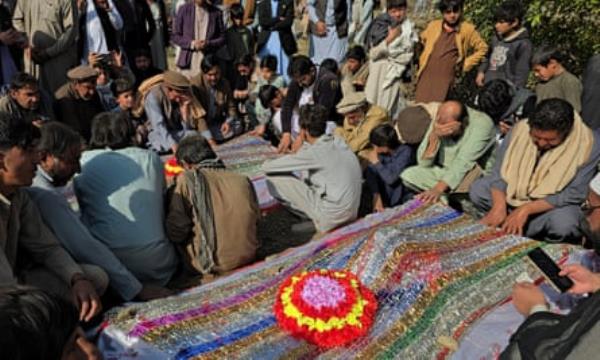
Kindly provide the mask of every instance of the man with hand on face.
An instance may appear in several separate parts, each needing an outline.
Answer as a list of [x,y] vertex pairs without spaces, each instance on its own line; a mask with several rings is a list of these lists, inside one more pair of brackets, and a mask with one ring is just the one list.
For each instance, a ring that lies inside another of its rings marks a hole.
[[91,120],[98,114],[104,111],[100,98],[96,90],[96,81],[99,73],[91,67],[86,65],[82,65],[70,70],[67,74],[69,81],[65,84],[55,93],[56,101],[56,114],[59,121],[65,123],[75,130],[88,142],[91,135]]
[[51,120],[54,116],[51,106],[43,98],[36,79],[30,75],[25,73],[18,73],[12,80],[8,94],[0,98],[0,112],[8,114],[21,121],[39,126],[46,121]]
[[78,265],[61,246],[52,233],[44,224],[37,208],[23,188],[31,185],[39,159],[35,144],[39,138],[39,130],[31,125],[16,120],[5,114],[0,114],[0,250],[0,286],[22,284],[37,286],[73,301],[79,307],[79,320],[88,321],[101,311],[101,305],[98,293],[102,294],[108,285],[108,279],[103,270],[94,265]]
[[467,107],[459,101],[450,100],[439,105],[435,119],[430,125],[428,131],[420,145],[417,154],[417,165],[406,169],[401,176],[404,183],[408,188],[419,193],[416,197],[426,202],[436,202],[448,193],[466,193],[471,182],[482,173],[487,173],[492,167],[495,149],[495,138],[496,130],[493,122],[486,114]]
[[588,184],[595,172],[600,156],[600,146],[598,136],[586,126],[570,104],[560,99],[547,99],[538,104],[529,120],[523,120],[517,123],[507,135],[498,152],[497,160],[491,175],[483,178],[473,184],[470,190],[470,197],[475,206],[487,214],[480,220],[483,224],[495,227],[501,227],[503,231],[546,241],[557,242],[575,239],[582,236],[578,227],[579,217],[579,206],[585,199]]
[[170,295],[170,291],[161,287],[142,283],[129,271],[106,245],[92,235],[86,226],[82,223],[79,215],[70,206],[68,200],[61,190],[72,178],[75,174],[80,172],[80,161],[82,149],[81,136],[65,125],[57,122],[44,125],[41,129],[41,138],[38,147],[41,159],[32,187],[27,189],[28,194],[38,207],[45,223],[52,231],[60,242],[77,261],[97,265],[106,271],[110,280],[110,286],[126,301],[131,301],[134,297],[140,300],[147,300]]

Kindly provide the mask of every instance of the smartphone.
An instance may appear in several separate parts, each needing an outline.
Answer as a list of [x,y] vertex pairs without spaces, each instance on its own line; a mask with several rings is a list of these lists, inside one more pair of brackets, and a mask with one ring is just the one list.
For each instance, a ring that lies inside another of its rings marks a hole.
[[572,280],[566,276],[559,276],[560,269],[556,263],[540,248],[532,249],[528,254],[529,258],[544,275],[560,292],[565,292],[571,288],[574,284]]

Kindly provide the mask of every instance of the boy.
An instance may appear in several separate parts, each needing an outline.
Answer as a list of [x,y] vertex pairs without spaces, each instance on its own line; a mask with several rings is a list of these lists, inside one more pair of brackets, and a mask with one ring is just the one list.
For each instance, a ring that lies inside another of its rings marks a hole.
[[369,68],[366,53],[363,47],[356,45],[349,50],[346,55],[346,61],[341,70],[341,82],[342,92],[344,96],[348,95],[349,93],[363,91],[369,74]]
[[116,102],[117,106],[112,109],[113,112],[123,113],[131,122],[136,130],[135,141],[136,145],[142,145],[147,143],[148,131],[145,116],[137,116],[133,111],[135,104],[136,96],[136,92],[133,84],[126,79],[120,78],[112,82],[110,87]]
[[[266,109],[269,115],[264,122],[262,121],[249,133],[254,136],[263,137],[269,128],[273,131],[274,135],[278,138],[281,134],[281,108],[283,100],[283,95],[281,90],[272,85],[262,85],[259,90],[257,102],[260,103],[262,108]],[[298,120],[297,117],[291,121],[293,121],[292,128],[292,136],[297,136],[299,132]],[[272,126],[268,126],[270,122]]]
[[246,55],[250,55],[253,60],[255,46],[253,34],[248,28],[243,25],[244,9],[241,4],[233,4],[230,8],[230,16],[232,25],[226,31],[225,36],[227,56],[226,78],[233,84],[235,71],[234,64]]
[[533,49],[528,30],[523,25],[524,10],[520,2],[515,0],[508,0],[500,5],[496,10],[494,15],[496,35],[492,37],[490,49],[480,65],[476,80],[476,84],[481,87],[486,83],[495,79],[499,79],[506,80],[517,88],[524,88],[526,85],[530,68],[530,62]]
[[281,89],[285,88],[285,80],[277,71],[278,62],[276,57],[272,55],[268,55],[263,57],[260,63],[258,76],[256,85],[251,95],[251,101],[254,100],[254,114],[250,113],[251,121],[251,125],[256,127],[266,123],[270,120],[271,114],[268,107],[263,107],[258,95],[259,95],[259,90],[265,85],[273,85],[276,89]]
[[253,75],[255,64],[254,56],[247,54],[235,60],[235,72],[231,82],[233,93],[232,93],[237,112],[237,116],[241,119],[244,119],[245,128],[250,128],[248,117],[249,108],[253,106],[249,99],[250,99],[250,94],[253,90],[256,84],[256,81]]
[[535,89],[538,104],[545,99],[554,98],[562,99],[570,103],[578,114],[581,112],[581,107],[582,84],[580,80],[564,68],[562,64],[562,56],[556,48],[545,45],[537,49],[532,58],[532,64],[535,76],[539,81]]

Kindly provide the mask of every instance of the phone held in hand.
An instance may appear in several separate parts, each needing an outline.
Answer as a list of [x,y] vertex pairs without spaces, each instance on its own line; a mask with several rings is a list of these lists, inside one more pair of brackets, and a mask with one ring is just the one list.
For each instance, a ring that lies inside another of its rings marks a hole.
[[540,248],[532,249],[528,254],[529,258],[534,264],[544,275],[552,284],[558,290],[563,293],[570,289],[574,284],[572,280],[566,276],[559,276],[560,269],[556,263]]

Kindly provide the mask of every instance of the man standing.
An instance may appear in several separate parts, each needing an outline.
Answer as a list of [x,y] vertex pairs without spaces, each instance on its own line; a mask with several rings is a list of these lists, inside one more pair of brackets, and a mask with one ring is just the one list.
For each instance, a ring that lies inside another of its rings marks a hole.
[[446,100],[447,94],[459,72],[466,73],[476,66],[486,55],[488,47],[475,28],[473,24],[462,19],[463,5],[463,0],[441,0],[438,6],[443,15],[443,19],[435,20],[429,23],[427,27],[421,34],[421,41],[424,47],[419,62],[419,69],[417,73],[416,102],[440,102]]
[[150,8],[145,0],[115,0],[115,5],[123,20],[122,44],[127,56],[128,61],[133,62],[135,51],[140,48],[149,49],[151,40],[156,30],[156,26]]
[[50,94],[54,94],[56,90],[66,82],[66,75],[68,70],[77,64],[76,40],[77,36],[77,11],[74,0],[18,0],[13,17],[13,24],[17,31],[26,33],[29,38],[29,47],[25,53],[25,72],[31,74],[40,79],[41,87]]
[[470,199],[478,209],[487,213],[480,222],[493,227],[500,227],[508,233],[516,234],[547,241],[558,242],[579,237],[579,206],[585,199],[588,184],[595,172],[600,156],[600,145],[598,135],[590,130],[575,112],[570,104],[560,99],[547,99],[538,104],[530,119],[518,122],[505,138],[498,152],[495,166],[491,174],[473,183],[470,190]]
[[94,116],[104,111],[100,98],[96,90],[96,81],[99,73],[91,67],[82,65],[70,70],[67,74],[69,82],[65,84],[55,93],[56,101],[56,111],[57,119],[79,132],[82,137],[88,142],[91,135],[91,123]]
[[[358,160],[342,139],[325,134],[327,123],[328,110],[320,105],[305,105],[300,110],[300,136],[305,142],[297,153],[263,163],[263,170],[267,175],[267,185],[272,195],[290,209],[295,212],[312,220],[318,232],[326,232],[355,219],[357,215],[361,195],[362,177],[361,170]],[[302,172],[304,177],[298,178],[293,174],[297,172]]]
[[309,21],[310,39],[310,50],[311,58],[315,64],[320,64],[324,60],[330,58],[335,60],[338,64],[342,63],[348,47],[348,29],[351,16],[351,2],[346,0],[308,0],[307,3],[310,22]]
[[5,285],[26,284],[40,287],[66,298],[74,299],[78,307],[80,320],[88,321],[101,310],[101,304],[97,293],[103,293],[109,283],[106,275],[99,267],[87,265],[79,266],[60,245],[52,233],[44,224],[37,209],[23,188],[31,185],[36,170],[37,156],[35,145],[40,132],[31,125],[16,120],[5,114],[0,114],[0,250],[0,286]]

